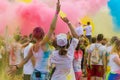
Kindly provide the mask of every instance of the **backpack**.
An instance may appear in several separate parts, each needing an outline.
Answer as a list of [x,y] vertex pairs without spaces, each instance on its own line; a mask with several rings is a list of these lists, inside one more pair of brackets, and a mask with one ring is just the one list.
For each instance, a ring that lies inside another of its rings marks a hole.
[[100,52],[99,47],[101,46],[97,47],[95,44],[95,47],[93,51],[91,53],[91,57],[90,62],[93,64],[98,64],[100,60]]

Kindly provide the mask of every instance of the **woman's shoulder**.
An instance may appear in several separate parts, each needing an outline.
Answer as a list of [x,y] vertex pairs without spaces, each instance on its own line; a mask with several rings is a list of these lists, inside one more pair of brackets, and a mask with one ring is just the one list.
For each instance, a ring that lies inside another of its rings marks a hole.
[[112,53],[111,55],[110,53],[110,58],[115,58],[120,56],[116,53]]
[[31,48],[34,53],[36,53],[40,51],[41,49],[41,45],[35,44],[33,44],[33,46]]

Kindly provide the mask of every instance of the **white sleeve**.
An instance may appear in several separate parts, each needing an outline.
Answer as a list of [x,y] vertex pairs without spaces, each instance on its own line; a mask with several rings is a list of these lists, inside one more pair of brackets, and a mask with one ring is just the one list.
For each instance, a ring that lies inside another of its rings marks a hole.
[[74,57],[74,52],[76,47],[77,47],[79,40],[75,38],[73,38],[70,45],[68,49],[68,54],[67,55],[72,58]]

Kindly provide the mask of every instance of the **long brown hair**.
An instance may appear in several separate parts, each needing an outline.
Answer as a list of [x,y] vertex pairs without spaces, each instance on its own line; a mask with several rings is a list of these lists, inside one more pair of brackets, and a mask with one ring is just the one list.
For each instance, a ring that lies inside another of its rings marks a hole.
[[120,57],[120,39],[116,40],[111,53],[117,53]]
[[67,50],[65,46],[61,47],[60,47],[59,51],[59,55],[62,55],[63,56],[67,54]]

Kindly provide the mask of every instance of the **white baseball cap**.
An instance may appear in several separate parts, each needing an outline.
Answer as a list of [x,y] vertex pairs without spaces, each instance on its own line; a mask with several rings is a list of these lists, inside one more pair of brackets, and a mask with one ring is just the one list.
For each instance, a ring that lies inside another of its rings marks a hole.
[[57,34],[56,40],[57,38],[57,45],[62,47],[66,45],[67,45],[67,35],[63,33],[62,33],[58,35]]

